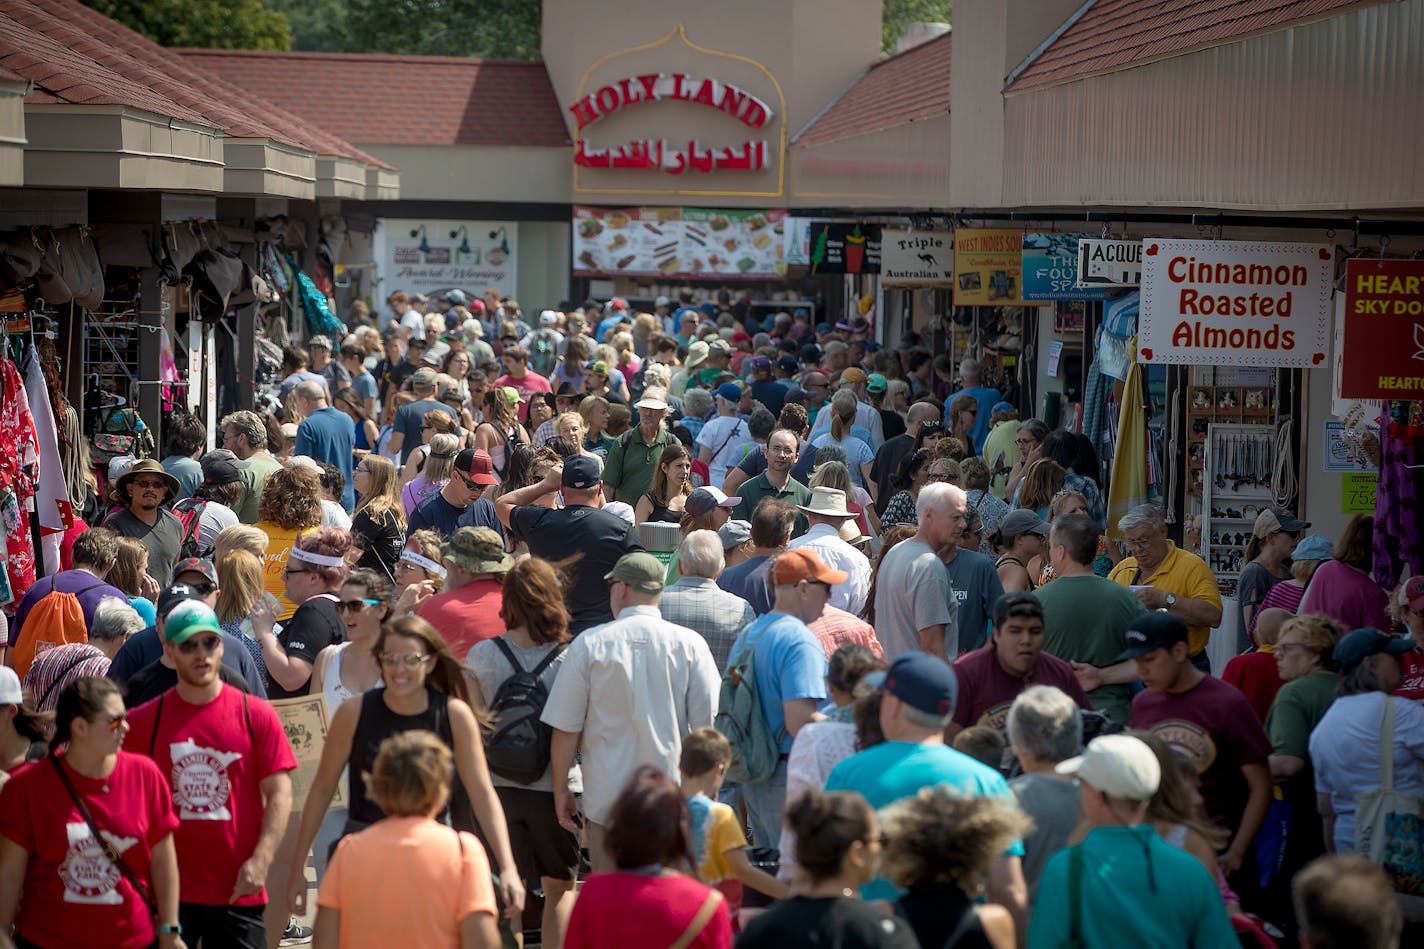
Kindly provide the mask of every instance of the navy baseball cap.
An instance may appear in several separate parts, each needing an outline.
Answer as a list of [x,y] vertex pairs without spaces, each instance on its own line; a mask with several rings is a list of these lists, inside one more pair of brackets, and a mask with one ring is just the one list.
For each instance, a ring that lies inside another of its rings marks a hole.
[[597,486],[601,481],[601,462],[596,456],[577,455],[565,460],[561,480],[562,487],[582,490]]
[[1145,612],[1132,622],[1125,633],[1126,648],[1111,663],[1139,658],[1159,648],[1169,648],[1178,642],[1188,643],[1188,628],[1182,620],[1163,610]]
[[781,355],[776,361],[776,367],[782,371],[790,373],[795,373],[799,368],[799,364],[796,358],[791,355]]
[[741,388],[734,382],[727,382],[718,387],[715,391],[715,395],[727,401],[735,403],[740,401],[742,394]]
[[763,355],[756,355],[749,360],[750,366],[753,371],[760,372],[765,372],[770,371],[772,365],[770,359]]
[[948,715],[954,710],[957,697],[957,679],[953,670],[946,661],[924,652],[912,651],[899,656],[888,670],[866,674],[863,681],[875,688],[880,688],[914,708],[929,715]]
[[1358,666],[1369,657],[1380,653],[1399,654],[1410,651],[1415,645],[1414,641],[1394,638],[1373,628],[1361,628],[1350,632],[1339,641],[1333,650],[1333,658],[1339,665],[1341,673],[1348,673]]

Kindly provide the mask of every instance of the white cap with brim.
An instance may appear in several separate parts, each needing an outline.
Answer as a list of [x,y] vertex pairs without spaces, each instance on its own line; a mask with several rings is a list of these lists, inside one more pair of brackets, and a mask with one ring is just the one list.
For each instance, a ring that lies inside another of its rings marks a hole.
[[1143,802],[1148,801],[1156,792],[1161,782],[1161,767],[1156,755],[1143,741],[1131,735],[1116,734],[1100,736],[1091,741],[1083,754],[1061,762],[1055,766],[1056,773],[1074,776],[1110,797]]

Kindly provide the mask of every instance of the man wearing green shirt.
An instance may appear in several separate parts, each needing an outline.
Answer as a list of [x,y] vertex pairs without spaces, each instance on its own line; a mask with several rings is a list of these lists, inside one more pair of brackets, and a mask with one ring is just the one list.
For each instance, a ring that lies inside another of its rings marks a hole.
[[638,410],[639,425],[616,440],[609,450],[603,473],[604,488],[613,490],[613,499],[636,506],[638,501],[648,490],[660,459],[672,436],[661,422],[668,408],[664,390],[650,387],[635,405]]
[[1137,678],[1136,661],[1112,662],[1121,651],[1127,626],[1146,609],[1129,588],[1094,575],[1091,565],[1097,551],[1098,530],[1091,518],[1083,514],[1058,516],[1051,529],[1048,556],[1057,578],[1034,591],[1043,607],[1045,630],[1043,651],[1071,663],[1094,708],[1107,714],[1115,723],[1127,726],[1131,699],[1129,684]]
[[1230,947],[1238,943],[1215,880],[1195,855],[1161,840],[1147,816],[1148,803],[1159,787],[1162,769],[1156,755],[1143,741],[1131,735],[1116,734],[1097,737],[1082,755],[1057,764],[1057,773],[1075,776],[1080,786],[1081,812],[1089,828],[1083,842],[1052,855],[1043,871],[1027,933],[1027,949],[1055,949],[1071,943],[1089,949],[1128,946],[1174,947]]
[[[778,428],[768,436],[765,452],[767,460],[767,470],[740,485],[736,492],[740,500],[733,513],[733,518],[750,521],[758,504],[767,496],[784,500],[797,507],[810,503],[811,493],[808,488],[791,477],[791,470],[798,457],[799,441],[797,434],[788,429]],[[806,532],[808,525],[804,514],[798,513],[792,534],[794,538]]]
[[222,447],[236,455],[243,488],[242,498],[233,510],[242,524],[255,524],[259,519],[259,501],[268,476],[283,466],[268,451],[266,428],[260,417],[256,413],[244,410],[231,413],[221,420]]

